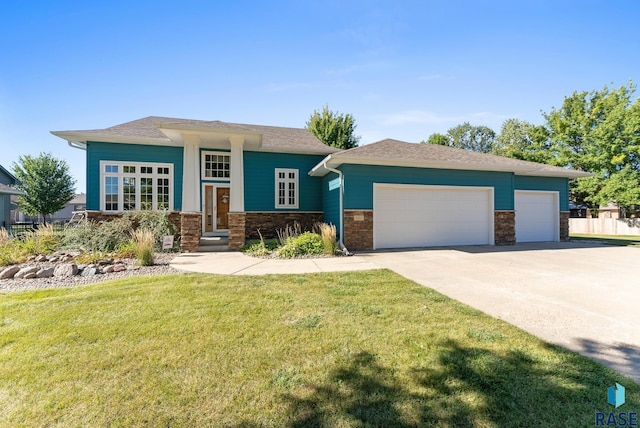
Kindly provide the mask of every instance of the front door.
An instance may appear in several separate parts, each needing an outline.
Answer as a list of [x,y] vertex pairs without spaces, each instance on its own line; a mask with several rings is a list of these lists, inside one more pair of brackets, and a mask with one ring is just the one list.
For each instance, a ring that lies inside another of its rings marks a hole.
[[204,185],[204,233],[212,233],[221,230],[228,230],[229,197],[229,187],[223,187],[212,185]]
[[228,229],[228,223],[229,201],[229,187],[216,187],[216,204],[217,208],[216,219],[216,223],[217,229]]

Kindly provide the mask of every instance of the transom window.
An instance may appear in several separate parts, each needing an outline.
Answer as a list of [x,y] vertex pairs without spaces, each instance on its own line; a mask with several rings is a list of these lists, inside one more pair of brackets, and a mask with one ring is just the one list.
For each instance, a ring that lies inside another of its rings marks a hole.
[[172,204],[173,190],[173,165],[167,164],[119,162],[101,161],[101,207],[103,211],[118,212],[134,210],[169,210]]
[[202,161],[202,178],[219,178],[230,179],[230,154],[207,152],[203,152]]
[[298,169],[289,169],[275,168],[275,208],[298,208]]

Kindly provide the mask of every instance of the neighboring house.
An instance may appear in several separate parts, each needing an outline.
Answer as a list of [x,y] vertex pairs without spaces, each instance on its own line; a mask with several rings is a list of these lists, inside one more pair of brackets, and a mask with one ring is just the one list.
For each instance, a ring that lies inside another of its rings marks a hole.
[[556,241],[568,239],[569,179],[589,175],[583,172],[435,145],[425,145],[386,140],[344,151],[326,146],[305,129],[264,126],[159,117],[148,117],[105,129],[78,131],[56,131],[51,133],[68,141],[69,145],[87,151],[87,207],[89,218],[100,219],[130,210],[147,209],[167,209],[180,226],[183,251],[195,251],[202,235],[228,235],[230,249],[239,249],[249,237],[257,237],[258,230],[267,237],[277,229],[298,220],[305,227],[322,220],[337,225],[341,239],[349,250],[454,245],[500,245],[536,241]]
[[[72,200],[68,202],[64,208],[50,215],[47,215],[47,222],[65,222],[71,219],[74,211],[82,211],[86,209],[86,196],[83,192],[79,194],[76,194]],[[24,213],[17,208],[11,212],[11,219],[16,223],[42,223],[43,220],[41,215],[31,216]]]
[[13,207],[11,198],[16,195],[20,195],[23,193],[14,187],[18,182],[15,176],[0,165],[0,227],[7,228],[11,223],[11,211]]

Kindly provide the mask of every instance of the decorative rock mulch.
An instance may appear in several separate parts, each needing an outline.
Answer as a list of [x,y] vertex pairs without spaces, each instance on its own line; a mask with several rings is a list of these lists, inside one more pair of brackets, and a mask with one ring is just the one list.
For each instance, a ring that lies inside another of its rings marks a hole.
[[23,264],[4,267],[0,267],[0,292],[73,286],[134,276],[149,275],[158,275],[176,273],[185,273],[169,266],[170,261],[178,255],[173,253],[159,253],[155,255],[155,262],[153,266],[142,267],[137,265],[135,259],[109,259],[101,260],[94,264],[76,264],[75,257],[79,254],[58,252],[48,256],[44,255],[32,256]]

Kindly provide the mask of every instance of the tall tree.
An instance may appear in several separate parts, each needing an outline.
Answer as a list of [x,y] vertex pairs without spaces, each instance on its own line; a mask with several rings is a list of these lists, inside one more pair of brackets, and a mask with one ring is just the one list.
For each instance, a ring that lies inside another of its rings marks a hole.
[[485,126],[473,126],[468,121],[449,129],[446,134],[441,134],[437,133],[430,135],[426,143],[442,145],[473,151],[487,153],[493,152],[496,135],[493,130]]
[[528,122],[512,118],[505,121],[502,125],[501,131],[496,140],[494,147],[494,153],[502,156],[529,161],[548,164],[555,164],[555,158],[550,150],[549,133],[545,127],[540,125],[534,125]]
[[[626,195],[633,194],[631,187],[640,185],[630,172],[622,172],[627,168],[640,172],[640,100],[633,97],[637,86],[630,82],[617,89],[611,89],[606,86],[602,89],[589,92],[575,92],[570,96],[565,98],[561,107],[557,109],[553,108],[550,113],[544,114],[549,132],[551,147],[556,156],[556,164],[596,173],[595,177],[578,179],[572,184],[577,203],[590,204],[585,192],[578,190],[588,188],[597,193],[588,197],[592,200],[621,200],[626,200]],[[618,174],[624,175],[615,178],[616,186],[611,185],[606,192],[600,195],[607,187],[606,182]],[[596,186],[590,181],[600,181]]]
[[426,141],[421,141],[421,144],[433,144],[438,145],[449,146],[450,144],[450,140],[448,136],[444,134],[438,133],[434,133],[430,135]]
[[493,152],[494,144],[496,136],[495,132],[491,128],[484,126],[473,126],[468,121],[460,125],[452,128],[447,131],[450,141],[450,146],[476,152],[489,153]]
[[57,159],[48,153],[42,153],[35,157],[27,155],[18,157],[18,162],[13,164],[14,175],[21,182],[16,186],[25,193],[18,198],[18,207],[28,215],[41,215],[46,226],[46,215],[52,214],[65,207],[74,196],[75,181],[71,176],[66,161]]
[[355,135],[356,122],[351,114],[342,114],[331,111],[326,104],[321,111],[314,111],[310,118],[306,123],[306,128],[325,144],[342,149],[348,149],[357,147],[360,137]]

